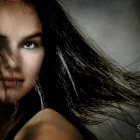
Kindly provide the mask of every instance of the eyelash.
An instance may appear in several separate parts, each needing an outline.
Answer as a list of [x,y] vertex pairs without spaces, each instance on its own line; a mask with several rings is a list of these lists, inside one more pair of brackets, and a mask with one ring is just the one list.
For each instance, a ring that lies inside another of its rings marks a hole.
[[32,49],[37,48],[41,45],[39,43],[31,41],[27,41],[29,42],[26,42],[23,44],[23,48],[28,49]]

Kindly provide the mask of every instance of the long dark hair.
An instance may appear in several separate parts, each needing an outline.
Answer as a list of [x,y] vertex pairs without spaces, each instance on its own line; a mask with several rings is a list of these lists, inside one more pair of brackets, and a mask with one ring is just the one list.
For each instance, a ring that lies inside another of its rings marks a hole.
[[[95,44],[89,45],[84,36],[80,33],[77,30],[73,25],[70,20],[71,20],[70,16],[66,14],[59,2],[55,0],[42,0],[38,1],[32,0],[23,0],[23,4],[26,3],[33,6],[38,14],[43,26],[43,42],[45,49],[45,56],[41,71],[40,70],[39,81],[42,87],[44,100],[44,104],[48,107],[52,108],[59,112],[63,115],[79,129],[85,135],[90,135],[86,129],[84,125],[90,123],[95,124],[103,121],[96,116],[101,115],[123,119],[123,115],[125,114],[119,104],[129,104],[135,106],[139,106],[140,76],[139,72],[131,72],[122,67],[110,60],[103,54],[99,51],[97,49],[98,46]],[[94,136],[88,136],[92,139]],[[117,111],[112,111],[115,109]]]
[[78,116],[84,118],[84,114],[87,115],[91,111],[96,113],[104,107],[113,107],[113,103],[124,103],[137,104],[136,100],[139,96],[140,80],[140,76],[138,72],[131,72],[121,67],[113,62],[114,61],[109,60],[96,49],[97,46],[93,44],[91,47],[86,43],[86,39],[79,33],[71,23],[69,19],[58,2],[54,0],[50,0],[44,1],[43,0],[39,2],[29,1],[35,8],[39,15],[41,22],[42,20],[44,34],[43,37],[43,42],[45,47],[46,53],[40,76],[40,82],[44,91],[47,93],[44,93],[46,104],[51,107],[58,109],[66,108]]
[[[71,117],[72,118],[78,119],[83,125],[87,123],[98,123],[103,120],[101,120],[95,116],[98,114],[123,119],[124,114],[127,115],[126,111],[123,111],[119,104],[128,104],[137,106],[139,103],[140,76],[139,72],[131,72],[120,66],[116,63],[110,60],[101,52],[97,50],[97,44],[89,45],[84,36],[78,32],[76,28],[72,25],[70,16],[66,14],[61,6],[57,1],[53,0],[49,0],[45,1],[35,2],[31,0],[30,2],[34,7],[38,13],[43,25],[44,37],[43,35],[44,45],[46,50],[46,54],[40,76],[40,82],[42,86],[44,93],[45,103],[49,107],[53,108],[58,111],[71,121],[72,121]],[[110,108],[108,112],[106,108]],[[127,121],[126,116],[124,121]],[[115,111],[113,111],[115,107]]]

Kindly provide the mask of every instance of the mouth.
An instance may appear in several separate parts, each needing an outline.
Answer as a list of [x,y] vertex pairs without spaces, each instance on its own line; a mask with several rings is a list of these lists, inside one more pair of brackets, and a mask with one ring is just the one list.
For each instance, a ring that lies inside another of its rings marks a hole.
[[0,81],[0,87],[8,89],[15,88],[19,87],[24,81],[24,79],[16,77],[9,77],[5,78],[1,78]]

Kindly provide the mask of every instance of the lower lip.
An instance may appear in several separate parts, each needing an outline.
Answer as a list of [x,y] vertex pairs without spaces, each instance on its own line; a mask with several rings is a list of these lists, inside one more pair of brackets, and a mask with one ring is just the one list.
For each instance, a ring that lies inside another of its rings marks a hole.
[[19,81],[21,82],[17,81],[3,81],[5,82],[0,81],[0,87],[8,89],[16,88],[20,86],[23,82]]

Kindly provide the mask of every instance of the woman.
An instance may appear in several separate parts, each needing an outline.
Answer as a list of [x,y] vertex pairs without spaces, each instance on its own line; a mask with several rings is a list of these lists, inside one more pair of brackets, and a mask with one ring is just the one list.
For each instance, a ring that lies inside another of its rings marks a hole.
[[[0,3],[0,36],[1,76],[0,87],[1,108],[0,110],[2,115],[0,119],[2,123],[0,127],[1,131],[1,139],[11,139],[15,138],[15,140],[21,139],[44,139],[49,138],[60,139],[64,138],[71,139],[95,139],[94,135],[84,126],[89,123],[95,124],[101,122],[99,115],[114,117],[120,119],[126,119],[123,114],[125,113],[120,106],[120,104],[128,104],[136,106],[139,105],[137,97],[139,98],[140,78],[138,73],[132,73],[116,65],[109,61],[96,49],[94,44],[92,49],[86,42],[86,39],[76,30],[69,20],[71,18],[67,16],[58,2],[54,0],[43,0],[39,1],[29,0],[6,0],[8,1],[2,0]],[[53,108],[43,110],[39,112],[43,108]],[[64,135],[60,135],[63,131]]]
[[[1,92],[0,97],[3,102],[7,101],[13,104],[19,100],[33,88],[33,86],[37,80],[40,69],[44,56],[45,51],[42,42],[42,26],[40,21],[33,7],[25,5],[21,7],[21,3],[17,1],[9,1],[5,2],[1,2],[0,7],[0,17],[1,21],[0,28],[0,33],[1,47],[3,47],[1,51],[1,55],[4,55],[6,61],[7,59],[7,64],[1,65],[1,81],[0,86]],[[16,140],[27,139],[57,139],[82,139],[82,136],[78,135],[78,131],[60,115],[52,110],[48,109],[40,112],[34,117],[22,128],[20,132],[17,133],[14,139]],[[1,131],[1,139],[4,139],[6,131],[8,131],[12,129],[7,130],[7,128]],[[8,125],[13,128],[16,119]],[[27,133],[26,128],[27,126],[31,128],[31,133],[29,128]],[[49,134],[51,129],[52,134]],[[5,61],[3,58],[1,62]],[[7,53],[9,49],[9,54]],[[45,136],[47,132],[47,137]],[[61,138],[60,136],[59,132],[61,134]],[[13,139],[9,137],[8,139]],[[17,27],[15,28],[12,27]]]

